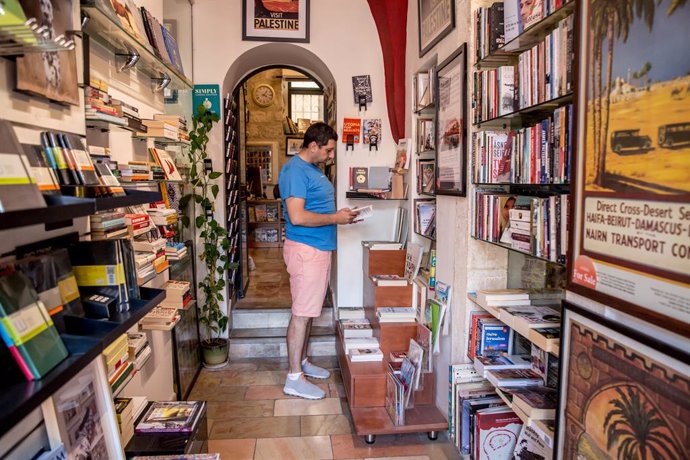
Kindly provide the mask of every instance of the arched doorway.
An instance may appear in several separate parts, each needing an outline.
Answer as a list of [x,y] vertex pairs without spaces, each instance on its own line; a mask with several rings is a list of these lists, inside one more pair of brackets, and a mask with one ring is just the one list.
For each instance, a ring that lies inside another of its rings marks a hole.
[[[299,46],[288,44],[265,44],[252,49],[240,56],[229,69],[223,84],[223,92],[226,96],[225,145],[226,194],[228,229],[239,234],[236,257],[240,267],[228,274],[228,297],[231,301],[230,357],[281,356],[285,354],[284,340],[290,305],[289,280],[282,258],[282,212],[280,203],[273,195],[281,166],[290,159],[290,140],[293,146],[299,143],[298,119],[302,116],[311,121],[322,120],[335,127],[336,114],[334,78],[323,62],[314,54]],[[318,114],[295,115],[292,104],[296,95],[289,90],[298,83],[304,88],[308,82],[313,93],[321,95],[322,111]],[[322,338],[329,335],[334,343],[332,311],[325,309],[329,324],[323,322],[312,329],[312,335]],[[335,167],[331,164],[324,172],[335,181]],[[335,295],[334,291],[328,297],[326,305],[332,305]],[[331,286],[335,288],[336,269],[332,271]]]

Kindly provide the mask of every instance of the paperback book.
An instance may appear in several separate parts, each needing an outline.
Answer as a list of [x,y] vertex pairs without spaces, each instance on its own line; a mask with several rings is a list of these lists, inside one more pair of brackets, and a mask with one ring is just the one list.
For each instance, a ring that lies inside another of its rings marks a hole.
[[175,401],[171,402],[153,402],[146,411],[135,428],[135,432],[140,433],[151,433],[156,432],[167,433],[192,432],[200,415],[203,410],[205,403],[202,401]]

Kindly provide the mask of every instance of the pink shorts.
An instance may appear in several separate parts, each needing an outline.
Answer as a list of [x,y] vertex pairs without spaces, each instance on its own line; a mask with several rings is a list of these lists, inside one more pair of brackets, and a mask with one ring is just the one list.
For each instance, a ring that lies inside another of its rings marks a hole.
[[292,314],[296,316],[309,317],[316,317],[320,316],[330,277],[331,257],[331,251],[323,251],[308,245],[286,239],[284,244],[283,253],[284,258],[290,278],[290,286],[292,301]]

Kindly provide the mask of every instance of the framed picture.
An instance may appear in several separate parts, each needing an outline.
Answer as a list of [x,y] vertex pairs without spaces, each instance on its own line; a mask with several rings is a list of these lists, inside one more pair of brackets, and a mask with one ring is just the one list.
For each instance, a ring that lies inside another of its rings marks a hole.
[[435,183],[435,160],[431,159],[426,160],[417,160],[417,193],[421,195],[434,195],[435,189],[434,187]]
[[297,154],[301,150],[304,139],[300,136],[286,136],[286,156],[293,156]]
[[300,42],[309,43],[309,0],[243,0],[242,40],[249,41]]
[[455,21],[454,0],[418,0],[418,25],[419,47],[419,58],[425,54],[432,48],[455,27]]
[[435,96],[436,106],[436,152],[436,195],[466,196],[466,170],[467,148],[466,123],[466,83],[467,45],[463,44],[449,57],[440,64],[437,69],[436,92]]
[[[16,59],[16,87],[17,91],[23,92],[59,103],[79,106],[79,91],[77,73],[76,50],[55,52],[53,51],[28,53]],[[20,2],[27,18],[36,18],[38,26],[45,27],[50,37],[58,37],[73,29],[73,1],[44,0],[28,0]]]
[[687,448],[690,444],[690,371],[690,355],[632,329],[565,302],[562,320],[562,335],[560,353],[560,389],[554,458],[562,459],[669,458],[687,458]]
[[613,15],[631,14],[624,33],[616,34],[608,44],[607,27],[601,26],[594,0],[578,2],[579,29],[576,35],[580,83],[575,94],[577,130],[572,181],[574,185],[570,236],[569,289],[690,338],[690,126],[690,105],[687,100],[690,77],[687,72],[690,61],[685,52],[682,59],[664,59],[680,50],[676,43],[690,41],[690,31],[687,27],[690,5],[682,3],[673,8],[654,3],[642,18],[637,11],[630,13],[623,4],[615,3]]

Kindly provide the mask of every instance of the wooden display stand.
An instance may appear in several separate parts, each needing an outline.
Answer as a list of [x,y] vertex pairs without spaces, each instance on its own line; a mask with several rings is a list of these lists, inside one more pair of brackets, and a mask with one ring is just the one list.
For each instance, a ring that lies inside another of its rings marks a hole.
[[351,362],[344,351],[342,331],[338,328],[338,337],[336,349],[356,434],[364,437],[367,443],[374,443],[376,435],[421,432],[428,431],[430,439],[436,439],[438,431],[447,430],[447,421],[435,405],[435,373],[422,374],[422,388],[413,395],[415,407],[405,411],[406,425],[395,426],[385,408],[386,388],[386,376],[388,372],[388,357],[391,351],[408,350],[410,339],[416,337],[417,323],[379,323],[376,314],[377,307],[386,306],[410,306],[412,291],[410,286],[394,287],[378,287],[371,281],[370,276],[376,274],[394,274],[403,275],[406,250],[392,251],[370,250],[364,247],[364,260],[363,273],[365,280],[365,306],[365,315],[370,321],[384,358],[382,362]]
[[[249,248],[264,248],[283,247],[282,237],[284,222],[282,214],[282,209],[281,200],[247,200],[247,207],[256,209],[256,206],[263,206],[267,208],[277,208],[277,213],[276,220],[272,221],[264,221],[258,220],[258,216],[254,215],[254,220],[251,219],[252,216],[250,211],[248,223],[249,231]],[[256,231],[262,231],[269,228],[277,230],[277,241],[260,241],[256,239]]]

